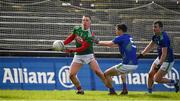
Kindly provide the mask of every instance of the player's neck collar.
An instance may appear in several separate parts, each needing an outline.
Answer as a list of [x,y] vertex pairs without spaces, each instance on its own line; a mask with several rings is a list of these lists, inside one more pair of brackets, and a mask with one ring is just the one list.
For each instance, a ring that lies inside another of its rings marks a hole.
[[156,33],[154,34],[158,36],[162,35],[163,32],[159,32],[161,33]]

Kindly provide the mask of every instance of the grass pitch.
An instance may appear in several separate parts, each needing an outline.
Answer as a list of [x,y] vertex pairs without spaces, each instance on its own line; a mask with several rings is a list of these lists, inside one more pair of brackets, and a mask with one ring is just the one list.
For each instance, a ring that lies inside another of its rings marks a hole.
[[[45,101],[81,101],[119,101],[117,100],[121,101],[125,100],[126,101],[165,101],[163,100],[170,101],[174,100],[178,101],[178,100],[180,101],[180,93],[170,92],[154,92],[153,94],[147,95],[146,96],[145,92],[138,92],[130,91],[128,95],[107,95],[108,92],[106,91],[85,91],[85,95],[77,95],[74,90],[58,90],[42,91],[24,90],[0,90],[0,100],[3,101],[37,101],[41,100]],[[120,93],[119,91],[118,93]]]

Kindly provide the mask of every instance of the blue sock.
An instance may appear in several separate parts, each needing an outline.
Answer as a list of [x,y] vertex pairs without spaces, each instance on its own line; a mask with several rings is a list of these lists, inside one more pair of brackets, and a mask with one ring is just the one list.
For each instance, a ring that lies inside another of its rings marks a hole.
[[175,82],[175,80],[169,80],[171,81],[169,82],[174,84]]
[[148,88],[148,92],[151,93],[152,93],[152,88]]
[[127,89],[126,83],[123,83],[123,89]]
[[113,88],[109,88],[109,92],[114,93],[115,91],[115,89]]

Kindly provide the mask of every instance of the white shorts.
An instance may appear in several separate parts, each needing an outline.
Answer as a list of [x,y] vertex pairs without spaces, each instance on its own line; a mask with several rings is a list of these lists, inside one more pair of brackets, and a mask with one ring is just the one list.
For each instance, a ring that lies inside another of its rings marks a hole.
[[95,54],[89,54],[85,55],[75,55],[72,62],[74,62],[84,64],[89,64],[94,58],[95,60],[94,55]]
[[[174,60],[173,62],[163,62],[163,63],[160,68],[162,70],[168,72],[171,70],[174,64]],[[158,56],[154,61],[153,64],[154,64],[158,65],[160,60],[159,60]],[[152,70],[152,67],[151,68]]]
[[118,64],[112,67],[113,69],[114,67],[117,71],[117,72],[121,73],[125,73],[126,74],[132,72],[137,69],[138,65],[126,65],[121,63],[119,64]]

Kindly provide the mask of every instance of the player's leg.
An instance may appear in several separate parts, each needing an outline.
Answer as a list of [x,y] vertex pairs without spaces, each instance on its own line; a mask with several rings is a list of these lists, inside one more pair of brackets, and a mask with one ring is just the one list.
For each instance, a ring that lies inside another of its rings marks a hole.
[[107,79],[107,83],[109,87],[109,95],[113,95],[116,94],[115,90],[112,85],[112,78],[110,77],[119,75],[116,69],[114,68],[116,67],[110,67],[112,68],[108,68],[104,73],[105,78]]
[[128,91],[126,81],[126,74],[130,73],[137,69],[138,66],[136,65],[130,65],[122,64],[118,64],[116,67],[117,70],[121,76],[122,81],[123,85],[123,89],[122,90],[121,95],[127,95],[128,93]]
[[89,64],[91,68],[99,78],[103,81],[106,86],[107,86],[107,83],[106,78],[105,78],[103,73],[100,68],[95,58],[92,60],[91,61]]
[[126,74],[125,73],[121,73],[121,77],[123,85],[123,89],[122,90],[121,95],[127,95],[128,93],[126,81]]
[[157,73],[158,69],[156,64],[158,63],[156,63],[157,61],[156,59],[151,66],[151,68],[148,74],[148,80],[147,85],[148,89],[148,93],[152,93],[152,89],[154,82],[154,75]]
[[154,77],[154,81],[160,83],[172,83],[175,87],[175,92],[178,92],[180,87],[179,82],[179,80],[176,80],[164,78],[164,76],[168,73],[162,70],[159,70]]
[[180,87],[180,80],[178,79],[177,78],[174,84],[176,94],[178,91],[179,93]]
[[173,80],[174,81],[169,80],[171,79],[163,78],[167,73],[167,72],[160,69],[154,76],[154,81],[160,83],[170,83],[175,81]]
[[156,64],[152,64],[151,68],[148,74],[148,83],[147,81],[148,85],[147,83],[148,91],[148,93],[152,93],[152,88],[154,83],[154,79],[153,79],[155,74],[156,74],[158,70],[157,69],[157,65]]
[[123,95],[127,95],[128,93],[126,82],[126,74],[135,70],[135,68],[136,70],[138,66],[136,65],[125,65],[121,63],[119,64],[114,66],[110,68],[105,71],[105,77],[107,78],[108,82],[112,83],[111,82],[111,76],[114,76],[121,75],[121,78],[123,82],[123,89],[121,93]]
[[[101,70],[95,58],[94,59],[93,58],[89,64],[91,68],[96,74],[104,83],[107,88],[111,89],[112,87],[113,86],[109,84],[109,81],[108,83],[106,78],[105,78],[104,74]],[[113,94],[116,94],[114,90]]]
[[80,82],[77,77],[77,75],[76,77],[77,73],[82,66],[83,64],[79,62],[78,63],[78,58],[75,56],[72,63],[70,67],[69,74],[70,72],[69,76],[73,84],[74,84],[78,91],[77,90],[77,94],[84,94],[84,92],[81,86]]
[[154,77],[154,81],[160,83],[170,83],[174,84],[176,90],[174,91],[178,92],[179,90],[179,80],[176,80],[164,78],[164,77],[171,69],[174,63],[175,62],[170,63],[168,62],[164,62],[157,73],[156,73]]

